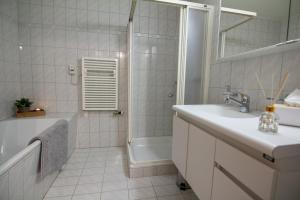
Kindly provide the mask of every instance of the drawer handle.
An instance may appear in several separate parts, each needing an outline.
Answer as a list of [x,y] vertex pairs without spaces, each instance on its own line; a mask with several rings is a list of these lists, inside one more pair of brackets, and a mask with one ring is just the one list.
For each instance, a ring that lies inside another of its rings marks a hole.
[[263,154],[263,158],[273,163],[275,162],[275,158],[264,153]]

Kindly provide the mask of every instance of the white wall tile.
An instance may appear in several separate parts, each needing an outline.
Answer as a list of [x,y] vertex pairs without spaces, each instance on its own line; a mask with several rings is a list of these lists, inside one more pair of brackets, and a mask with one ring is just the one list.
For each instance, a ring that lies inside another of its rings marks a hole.
[[[299,53],[298,49],[286,52],[256,57],[239,61],[235,61],[218,64],[220,68],[218,72],[214,72],[214,65],[211,75],[210,73],[211,79],[208,98],[208,103],[219,104],[224,102],[222,93],[225,91],[225,85],[231,85],[234,90],[239,90],[249,95],[251,104],[250,107],[251,110],[260,110],[264,109],[266,102],[258,85],[255,75],[257,73],[263,85],[266,90],[267,96],[271,96],[272,80],[272,74],[274,74],[274,89],[278,88],[279,82],[287,71],[291,74],[287,83],[286,89],[281,96],[282,98],[296,88],[299,88],[300,84],[299,79],[297,78],[300,72],[298,67]],[[220,79],[222,83],[219,85],[212,82],[219,77],[221,77]]]
[[[14,114],[13,103],[14,100],[20,97],[21,92],[20,85],[20,77],[22,72],[25,72],[20,70],[19,57],[19,51],[15,41],[18,41],[18,15],[17,10],[19,6],[16,6],[18,2],[14,0],[12,1],[5,0],[0,2],[0,7],[4,9],[0,9],[0,55],[0,68],[1,72],[0,79],[0,93],[1,91],[0,100],[0,120],[2,120],[10,117]],[[30,49],[24,48],[24,51],[20,55],[28,65],[30,60]],[[21,32],[25,35],[22,38],[22,42],[28,44],[29,35],[30,31],[24,27],[22,27]],[[29,5],[24,4],[24,10],[19,12],[25,13],[29,9]],[[25,19],[30,16],[28,14],[24,16],[24,22],[30,19]],[[25,67],[29,68],[30,64]],[[25,73],[27,77],[29,73]]]
[[237,61],[232,63],[231,80],[231,87],[237,89],[242,89],[244,85],[245,71],[244,61]]

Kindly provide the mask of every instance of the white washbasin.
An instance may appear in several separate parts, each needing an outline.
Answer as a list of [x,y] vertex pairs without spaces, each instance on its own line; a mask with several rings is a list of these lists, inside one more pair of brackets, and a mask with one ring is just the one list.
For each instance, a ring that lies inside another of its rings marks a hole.
[[223,105],[201,105],[200,107],[196,107],[195,109],[199,109],[199,112],[201,109],[201,112],[207,112],[208,114],[217,115],[218,117],[235,118],[254,118],[258,116],[258,113],[254,112],[250,113],[242,113],[239,111],[239,107],[235,106]]
[[227,137],[250,147],[260,152],[270,155],[275,158],[282,158],[287,157],[300,156],[300,129],[295,127],[279,125],[279,130],[277,134],[263,133],[258,130],[259,116],[260,112],[244,113],[239,112],[239,106],[223,105],[176,105],[172,107],[177,113],[194,121],[195,125],[204,126],[212,130],[215,135],[219,135],[221,137]]

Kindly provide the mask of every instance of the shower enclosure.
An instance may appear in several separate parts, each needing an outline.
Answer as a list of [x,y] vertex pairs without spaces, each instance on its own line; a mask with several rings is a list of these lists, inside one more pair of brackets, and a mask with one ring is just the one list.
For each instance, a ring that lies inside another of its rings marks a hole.
[[128,28],[128,53],[129,75],[129,120],[128,147],[130,162],[130,176],[134,177],[152,175],[158,175],[159,171],[170,172],[174,172],[174,168],[171,161],[172,123],[173,114],[172,105],[179,104],[196,104],[205,103],[207,95],[208,79],[210,55],[210,50],[213,8],[209,6],[196,3],[181,1],[157,0],[147,1],[139,0],[132,2],[132,6]]

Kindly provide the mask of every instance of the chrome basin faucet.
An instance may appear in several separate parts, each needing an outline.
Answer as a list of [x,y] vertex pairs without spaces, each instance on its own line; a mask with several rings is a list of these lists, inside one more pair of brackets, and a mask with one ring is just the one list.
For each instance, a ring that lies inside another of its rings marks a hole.
[[226,87],[226,92],[223,93],[224,97],[224,100],[225,104],[230,104],[232,101],[240,106],[240,112],[245,113],[249,113],[250,111],[250,96],[240,92],[233,92],[231,91],[231,87],[232,86],[228,85]]

